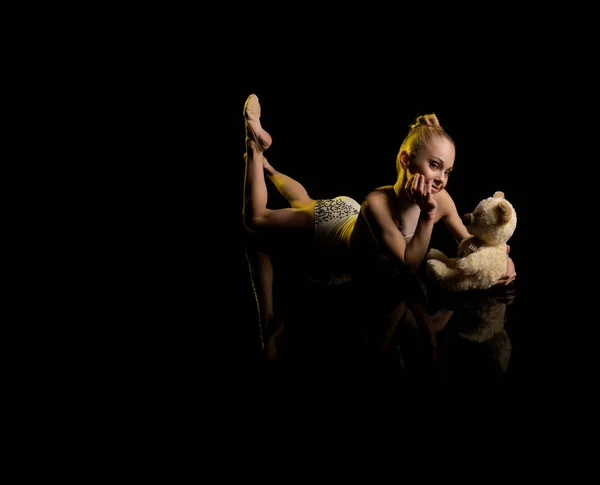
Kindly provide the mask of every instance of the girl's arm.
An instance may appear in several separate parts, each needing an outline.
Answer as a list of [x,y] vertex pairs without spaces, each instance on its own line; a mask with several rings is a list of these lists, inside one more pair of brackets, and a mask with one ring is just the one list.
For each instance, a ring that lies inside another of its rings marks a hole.
[[438,212],[445,225],[458,244],[464,239],[471,236],[458,213],[455,203],[449,194],[446,190],[442,190],[438,195],[437,199],[438,205]]
[[422,214],[417,225],[415,232],[408,244],[406,242],[402,234],[394,222],[389,206],[387,196],[381,193],[375,192],[367,196],[367,209],[378,228],[381,235],[381,242],[395,258],[407,266],[411,273],[417,272],[427,253],[435,220],[426,213]]

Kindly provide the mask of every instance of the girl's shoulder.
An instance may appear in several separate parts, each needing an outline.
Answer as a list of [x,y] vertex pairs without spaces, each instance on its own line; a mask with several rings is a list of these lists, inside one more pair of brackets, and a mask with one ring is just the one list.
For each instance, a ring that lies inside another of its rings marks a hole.
[[367,194],[366,199],[368,201],[387,199],[394,194],[392,185],[377,187]]

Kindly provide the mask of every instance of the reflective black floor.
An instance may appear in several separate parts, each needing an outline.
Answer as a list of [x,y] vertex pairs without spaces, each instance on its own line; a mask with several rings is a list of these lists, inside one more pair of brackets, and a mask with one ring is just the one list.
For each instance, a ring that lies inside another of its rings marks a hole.
[[369,316],[358,309],[351,289],[340,287],[325,288],[317,287],[308,290],[310,304],[283,310],[283,314],[271,330],[262,334],[265,357],[268,361],[287,366],[293,371],[336,372],[348,377],[371,374],[371,378],[402,382],[416,379],[440,383],[497,383],[511,375],[514,369],[510,364],[512,355],[511,327],[520,316],[511,307],[517,297],[514,285],[482,292],[454,294],[414,291],[398,299],[396,306],[381,314],[374,310]]
[[[439,288],[422,276],[400,281],[382,281],[379,286],[365,287],[355,283],[325,284],[310,278],[301,278],[288,267],[279,270],[275,264],[274,300],[276,317],[270,329],[258,325],[260,306],[249,297],[247,326],[253,326],[257,338],[247,340],[256,346],[262,377],[274,385],[292,389],[296,386],[333,388],[337,386],[368,392],[394,392],[409,389],[506,389],[512,386],[527,385],[531,378],[535,326],[528,305],[527,269],[522,268],[515,281],[507,286],[497,286],[485,291],[450,292]],[[257,297],[257,281],[250,279],[252,297]]]

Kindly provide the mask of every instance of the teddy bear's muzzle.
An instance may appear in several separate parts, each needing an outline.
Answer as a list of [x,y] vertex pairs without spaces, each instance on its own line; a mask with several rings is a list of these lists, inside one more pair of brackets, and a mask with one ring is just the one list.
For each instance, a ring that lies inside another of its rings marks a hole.
[[467,226],[472,223],[473,217],[472,213],[466,213],[468,214],[464,214],[462,220],[464,225],[465,224]]

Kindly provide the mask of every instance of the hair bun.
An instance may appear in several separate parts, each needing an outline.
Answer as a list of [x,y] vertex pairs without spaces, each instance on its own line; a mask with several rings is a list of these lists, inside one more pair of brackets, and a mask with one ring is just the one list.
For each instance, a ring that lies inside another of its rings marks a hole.
[[437,117],[434,113],[423,115],[417,117],[414,123],[410,128],[412,130],[417,128],[421,126],[440,127],[441,126]]

